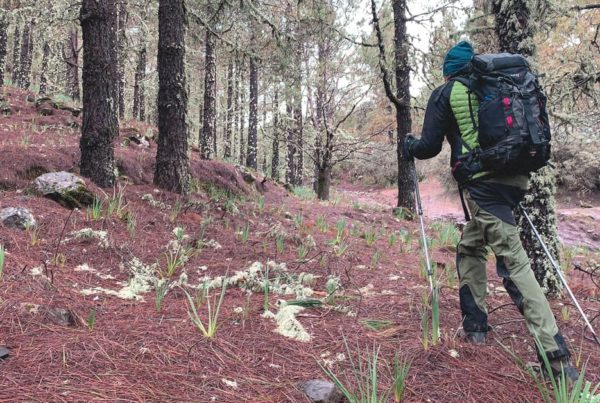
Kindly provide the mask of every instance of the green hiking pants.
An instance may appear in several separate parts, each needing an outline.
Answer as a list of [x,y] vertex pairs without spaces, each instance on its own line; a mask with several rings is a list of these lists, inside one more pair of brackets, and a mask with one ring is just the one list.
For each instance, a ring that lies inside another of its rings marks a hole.
[[509,294],[523,315],[530,332],[539,339],[547,356],[551,359],[569,355],[548,302],[531,269],[529,259],[520,241],[518,228],[501,220],[492,214],[480,208],[465,191],[466,199],[472,218],[465,227],[457,249],[457,265],[460,281],[460,300],[464,330],[468,332],[488,332],[486,300],[487,290],[487,275],[486,271],[487,251],[486,246],[490,247],[497,259],[497,269]]

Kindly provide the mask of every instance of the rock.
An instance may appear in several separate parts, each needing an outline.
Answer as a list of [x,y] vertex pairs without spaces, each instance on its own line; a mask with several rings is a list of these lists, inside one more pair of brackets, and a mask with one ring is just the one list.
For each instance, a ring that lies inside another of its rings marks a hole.
[[81,109],[68,102],[60,101],[54,103],[57,109],[70,112],[74,117],[78,117],[81,112]]
[[122,136],[127,137],[141,137],[141,130],[135,127],[124,127],[119,130],[119,134]]
[[35,227],[37,223],[35,219],[29,210],[22,208],[9,207],[1,210],[0,213],[0,219],[5,226],[12,228],[26,229],[28,228]]
[[293,215],[289,212],[287,210],[284,214],[284,218],[288,220],[289,220],[293,219]]
[[32,94],[28,94],[26,98],[26,101],[32,103],[36,101],[35,97],[36,96]]
[[12,109],[10,105],[6,102],[4,101],[0,101],[0,112],[6,116],[10,116],[12,113]]
[[311,401],[317,403],[340,403],[344,402],[344,397],[337,389],[333,383],[322,380],[310,380],[299,385],[300,389],[304,392]]
[[53,172],[44,174],[36,178],[33,183],[36,190],[43,195],[55,201],[69,209],[86,207],[92,205],[95,197],[87,188],[84,180],[76,175],[63,171],[59,172]]
[[57,109],[57,104],[51,98],[47,97],[41,97],[35,101],[35,104],[37,112],[43,116],[49,116],[54,114],[55,109]]
[[57,325],[64,326],[74,326],[76,323],[75,317],[71,311],[67,309],[63,308],[49,308],[45,313],[45,318],[51,322]]
[[150,144],[146,138],[144,137],[143,137],[130,136],[126,138],[131,142],[129,143],[134,143],[140,147],[145,148],[151,147],[150,146]]
[[10,352],[8,348],[4,346],[0,346],[0,359],[4,360],[5,359],[9,357],[9,352]]

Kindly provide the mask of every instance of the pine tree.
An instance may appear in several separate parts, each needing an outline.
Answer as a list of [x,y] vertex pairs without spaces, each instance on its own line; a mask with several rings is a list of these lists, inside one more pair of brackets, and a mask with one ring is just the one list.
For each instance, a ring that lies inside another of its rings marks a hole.
[[[556,191],[556,181],[555,174],[552,168],[546,167],[532,174],[528,191],[523,203],[525,208],[553,256],[557,259],[559,247],[554,195]],[[535,47],[533,40],[534,28],[530,18],[530,11],[527,0],[494,0],[493,7],[495,19],[495,27],[501,51],[513,53],[518,53],[531,57],[535,54]],[[520,229],[522,243],[530,258],[533,270],[542,288],[549,294],[555,294],[560,291],[561,284],[550,261],[535,236],[524,216],[517,209],[516,213],[517,223]]]
[[154,184],[162,188],[179,193],[186,193],[189,188],[188,145],[188,130],[186,121],[187,99],[185,68],[185,33],[186,11],[184,0],[159,0],[159,37],[157,62],[159,79],[158,108],[159,123],[158,146],[154,179]]
[[81,174],[89,178],[99,186],[105,187],[113,186],[115,182],[114,141],[118,134],[118,104],[116,40],[116,23],[117,17],[115,0],[83,0],[80,13],[80,19],[83,35],[83,102],[82,135],[80,141],[81,160],[80,165]]
[[5,60],[7,52],[7,46],[8,30],[9,26],[7,13],[4,10],[0,10],[0,88],[4,86],[4,82]]

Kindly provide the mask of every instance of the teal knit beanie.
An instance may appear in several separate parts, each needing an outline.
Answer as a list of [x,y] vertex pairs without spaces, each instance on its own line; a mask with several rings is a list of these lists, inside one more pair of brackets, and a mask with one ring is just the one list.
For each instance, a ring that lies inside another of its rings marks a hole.
[[444,60],[443,67],[443,74],[445,78],[452,75],[459,71],[467,65],[471,60],[474,54],[474,51],[472,46],[469,42],[465,41],[461,41],[452,47],[446,55]]

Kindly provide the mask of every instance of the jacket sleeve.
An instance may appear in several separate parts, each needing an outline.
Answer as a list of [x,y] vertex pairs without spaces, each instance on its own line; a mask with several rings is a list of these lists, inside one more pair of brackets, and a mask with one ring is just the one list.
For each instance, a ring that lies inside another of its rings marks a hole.
[[411,145],[410,151],[413,156],[419,159],[427,159],[435,157],[441,151],[444,139],[449,129],[450,123],[453,116],[450,104],[449,96],[452,86],[452,82],[437,88],[430,96],[426,110],[421,136],[421,138]]

